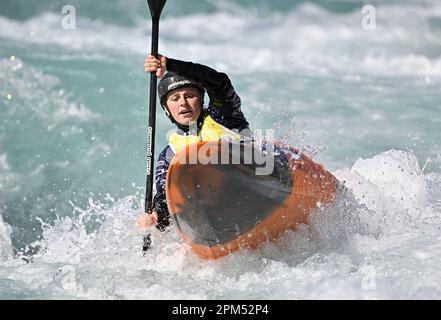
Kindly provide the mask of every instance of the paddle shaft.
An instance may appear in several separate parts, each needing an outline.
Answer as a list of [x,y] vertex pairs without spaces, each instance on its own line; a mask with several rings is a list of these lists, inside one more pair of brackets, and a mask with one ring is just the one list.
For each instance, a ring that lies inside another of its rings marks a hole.
[[[147,165],[146,174],[147,172],[146,185],[145,212],[150,213],[152,212],[153,204],[153,178],[154,174],[153,170],[154,164],[155,135],[156,121],[156,96],[157,78],[155,72],[151,72],[150,77],[150,94],[149,117],[149,124],[147,134]],[[151,50],[151,54],[157,57],[158,53],[159,25],[159,17],[152,17],[152,31]]]
[[[154,174],[153,170],[154,166],[155,136],[156,122],[156,96],[157,78],[155,72],[151,72],[150,77],[149,123],[147,133],[147,157],[146,180],[146,193],[144,206],[145,212],[151,214],[153,207],[153,178]],[[152,19],[151,55],[158,56],[159,28],[159,21],[162,10],[167,0],[147,0]],[[148,250],[151,244],[151,238],[149,232],[143,236],[143,247],[142,249],[144,253]]]

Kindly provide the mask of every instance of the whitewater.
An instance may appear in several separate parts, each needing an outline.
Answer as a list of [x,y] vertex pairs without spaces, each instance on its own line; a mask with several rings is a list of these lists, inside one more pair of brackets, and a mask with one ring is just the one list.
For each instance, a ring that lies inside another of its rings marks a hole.
[[[274,129],[277,138],[304,151],[334,174],[349,189],[330,207],[320,207],[307,224],[254,251],[245,250],[214,261],[204,261],[195,256],[181,240],[173,227],[164,232],[152,230],[153,246],[144,257],[141,250],[143,233],[135,223],[144,201],[146,136],[148,113],[148,77],[141,66],[150,44],[150,20],[145,1],[115,1],[114,7],[77,1],[77,29],[63,30],[61,8],[57,1],[45,0],[38,7],[24,0],[1,2],[0,13],[0,299],[441,299],[441,156],[441,4],[437,1],[371,1],[376,9],[376,30],[366,30],[361,26],[363,1],[294,1],[289,5],[277,0],[271,6],[262,1],[195,1],[185,5],[169,0],[160,25],[160,52],[170,57],[202,63],[228,74],[242,100],[242,109],[253,129]],[[165,135],[173,126],[158,109],[156,156],[166,145]]]

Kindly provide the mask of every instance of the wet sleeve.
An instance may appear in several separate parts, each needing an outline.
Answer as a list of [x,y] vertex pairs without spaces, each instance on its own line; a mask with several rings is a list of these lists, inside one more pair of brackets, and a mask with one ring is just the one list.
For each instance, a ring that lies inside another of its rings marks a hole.
[[241,100],[235,91],[233,86],[227,74],[219,72],[209,67],[204,65],[167,58],[167,69],[180,75],[196,81],[200,82],[206,90],[210,100],[207,111],[214,120],[230,129],[236,129],[239,131],[250,127],[241,109]]
[[157,228],[162,231],[170,224],[170,216],[167,205],[165,187],[167,171],[169,166],[169,161],[166,156],[168,146],[165,150],[160,153],[156,166],[155,177],[156,193],[153,200],[153,206],[158,216],[158,221]]

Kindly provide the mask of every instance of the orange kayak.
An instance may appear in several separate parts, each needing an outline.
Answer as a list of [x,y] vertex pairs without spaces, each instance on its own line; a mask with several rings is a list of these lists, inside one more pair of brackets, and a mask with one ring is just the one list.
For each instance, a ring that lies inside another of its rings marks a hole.
[[[192,251],[203,259],[215,259],[229,254],[243,248],[255,249],[267,240],[276,240],[287,230],[295,230],[299,224],[307,224],[309,215],[316,209],[333,201],[340,182],[334,176],[297,149],[291,148],[279,148],[277,152],[268,151],[266,155],[272,155],[263,164],[249,154],[257,154],[258,150],[249,144],[231,142],[209,141],[189,145],[179,151],[171,161],[167,175],[166,192],[168,207],[173,220],[178,229],[183,240],[190,246]],[[257,174],[258,169],[268,165],[269,161],[273,161],[271,174]]]

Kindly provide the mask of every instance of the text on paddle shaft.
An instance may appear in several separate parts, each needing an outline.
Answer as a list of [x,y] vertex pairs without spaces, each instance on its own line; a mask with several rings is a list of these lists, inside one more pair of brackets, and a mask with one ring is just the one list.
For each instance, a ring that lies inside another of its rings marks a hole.
[[206,314],[227,315],[269,315],[268,305],[252,304],[218,304],[214,307],[210,306],[187,306],[180,304],[172,308],[172,315],[194,315],[198,316],[202,319]]
[[148,176],[151,175],[151,166],[152,148],[152,127],[149,126],[148,128],[147,141],[147,174]]

